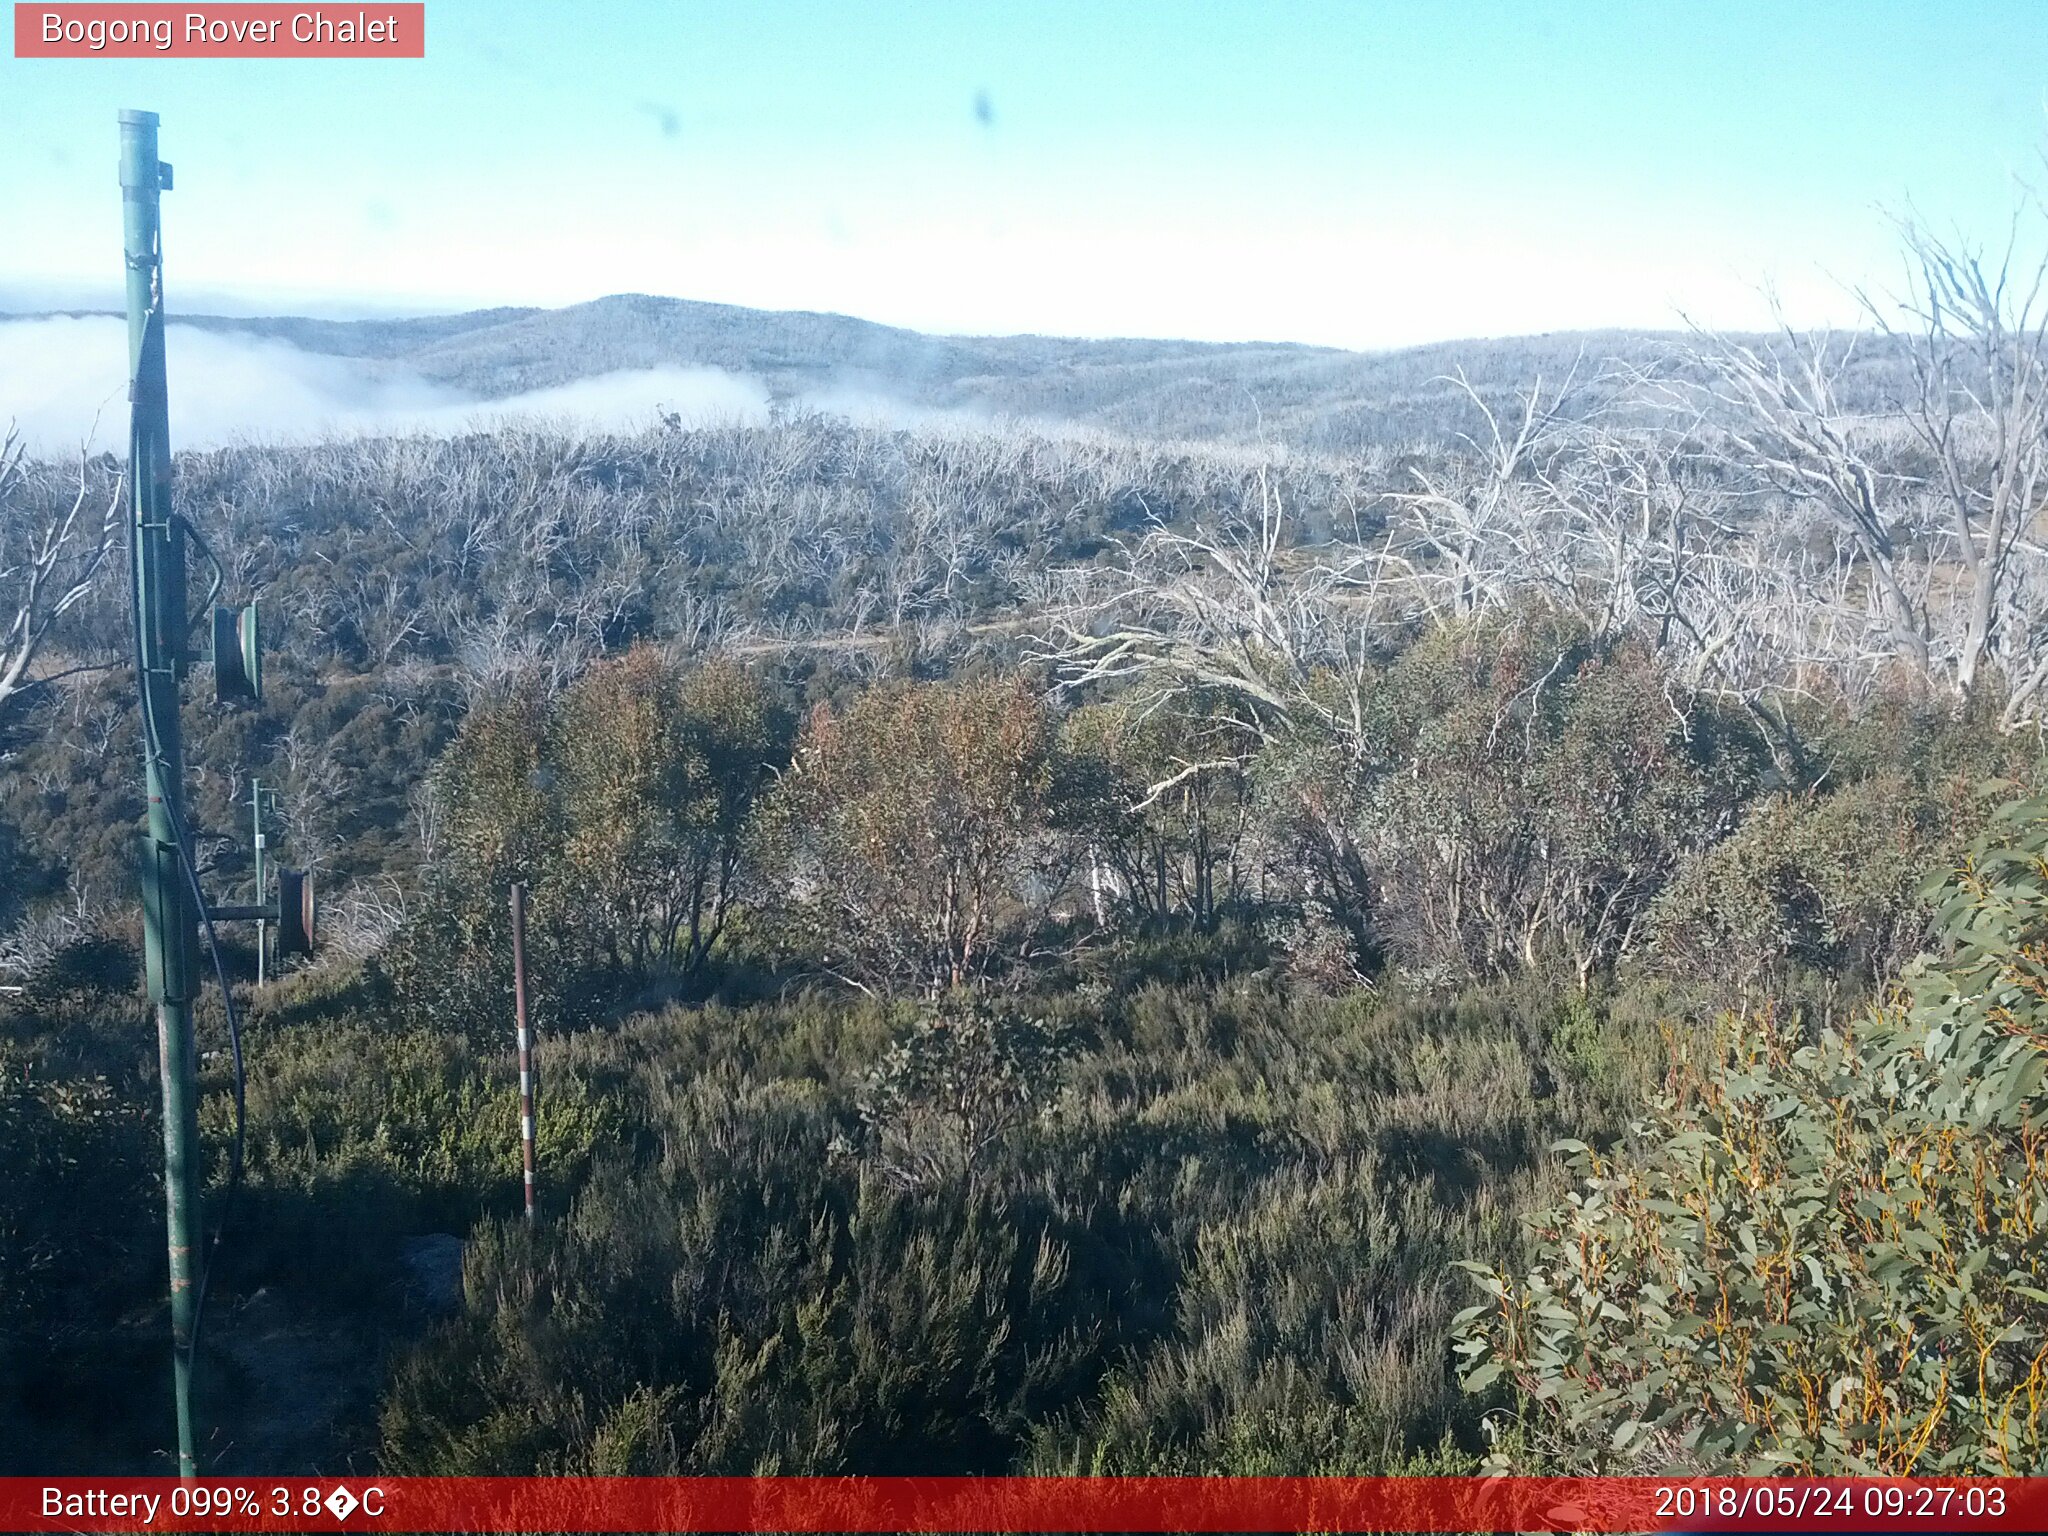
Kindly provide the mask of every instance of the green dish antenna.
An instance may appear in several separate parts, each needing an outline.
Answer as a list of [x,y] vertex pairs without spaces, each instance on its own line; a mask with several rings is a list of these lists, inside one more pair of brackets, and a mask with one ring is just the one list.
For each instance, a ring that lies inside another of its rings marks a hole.
[[260,701],[262,694],[262,671],[257,603],[252,602],[240,608],[216,607],[213,614],[213,637],[212,656],[215,678],[216,697],[219,702]]

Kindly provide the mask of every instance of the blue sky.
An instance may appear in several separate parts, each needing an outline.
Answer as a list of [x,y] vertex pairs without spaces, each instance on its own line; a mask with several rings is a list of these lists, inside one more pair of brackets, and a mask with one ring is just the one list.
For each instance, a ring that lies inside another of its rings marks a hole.
[[563,304],[622,290],[846,313],[929,330],[1296,340],[1365,347],[1603,325],[1669,326],[1680,308],[1722,326],[1757,323],[1767,280],[1801,322],[1847,319],[1841,281],[1892,281],[1898,268],[1883,209],[1912,200],[1936,222],[1995,237],[2006,228],[2017,176],[2040,182],[2048,124],[2048,4],[1947,3],[1290,3],[1286,0],[874,3],[430,0],[424,61],[0,61],[0,304],[112,291],[119,274],[114,112],[125,105],[157,109],[179,186],[165,206],[171,296],[257,309]]

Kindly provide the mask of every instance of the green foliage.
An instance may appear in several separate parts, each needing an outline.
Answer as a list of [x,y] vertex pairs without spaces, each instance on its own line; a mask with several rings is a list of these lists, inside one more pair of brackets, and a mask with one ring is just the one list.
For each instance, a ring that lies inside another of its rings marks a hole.
[[909,1032],[893,1044],[867,1075],[857,1097],[858,1109],[880,1163],[895,1180],[913,1188],[950,1178],[974,1179],[1008,1131],[1034,1110],[1043,1111],[1055,1090],[1071,1045],[1047,1020],[1020,1015],[978,996],[966,996],[922,1011]]
[[1076,1423],[1042,1429],[1035,1448],[1033,1471],[1088,1474],[1337,1475],[1382,1469],[1400,1460],[1415,1425],[1440,1412],[1444,1389],[1440,1336],[1446,1225],[1425,1185],[1401,1185],[1376,1158],[1352,1156],[1315,1175],[1298,1171],[1266,1181],[1258,1204],[1204,1222],[1176,1297],[1172,1340],[1109,1377],[1092,1409]]
[[468,1312],[400,1372],[383,1413],[387,1466],[409,1471],[604,1470],[814,1473],[975,1465],[1013,1434],[1039,1394],[1071,1370],[1078,1341],[1058,1321],[1073,1310],[1067,1254],[1042,1224],[997,1202],[898,1191],[828,1159],[832,1123],[814,1099],[720,1075],[699,1079],[658,1106],[665,1150],[652,1166],[603,1170],[562,1221],[537,1231],[509,1225],[481,1231],[467,1260]]
[[774,769],[787,755],[787,732],[771,697],[756,678],[731,660],[715,659],[685,671],[644,645],[592,669],[565,693],[552,725],[548,756],[552,777],[550,801],[563,829],[558,867],[547,872],[560,887],[549,895],[613,968],[643,974],[656,963],[699,971],[717,945],[733,907],[748,815]]
[[1171,708],[1144,710],[1127,703],[1091,705],[1078,710],[1064,723],[1065,739],[1077,762],[1095,765],[1108,781],[1093,788],[1092,798],[1103,811],[1101,830],[1091,851],[1090,894],[1098,909],[1110,903],[1127,909],[1142,922],[1182,918],[1207,928],[1248,896],[1252,872],[1243,856],[1252,833],[1252,800],[1244,769],[1242,733],[1214,701],[1190,695]]
[[1757,745],[1703,704],[1676,710],[1659,660],[1633,643],[1599,642],[1575,622],[1537,612],[1441,631],[1404,652],[1370,696],[1372,756],[1353,835],[1375,888],[1376,923],[1395,949],[1426,974],[1487,977],[1560,960],[1580,986],[1637,946],[1651,902],[1688,856],[1708,843],[1729,816],[1760,756]]
[[[1959,1108],[1952,1096],[1986,1067],[1991,1052],[2001,1067],[2011,1067],[2015,1042],[2048,1047],[2048,800],[2024,799],[2001,805],[1950,874],[1930,882],[1927,892],[1935,899],[1934,930],[1949,949],[1944,962],[1909,978],[1917,1014],[1930,1025],[1925,1052],[1942,1065],[1952,1093],[1943,1102]],[[1969,1114],[1983,1116],[1992,1097],[2016,1085],[1984,1083],[1974,1091]],[[2006,1124],[2013,1111],[2002,1110],[1997,1123]],[[1988,785],[1987,793],[2011,786]]]
[[136,1383],[164,1366],[164,1332],[143,1337],[131,1322],[162,1295],[164,1264],[160,1128],[149,1099],[129,1095],[104,1076],[49,1076],[37,1055],[0,1042],[0,1473],[20,1476],[89,1471],[95,1465],[132,1465],[140,1471],[162,1425],[151,1409],[168,1409],[167,1402],[135,1403]]
[[[382,1014],[362,978],[314,974],[244,999],[248,1113],[244,1187],[224,1255],[226,1290],[281,1284],[344,1306],[361,1305],[393,1288],[400,1238],[430,1231],[463,1231],[484,1214],[518,1208],[522,1181],[517,1070],[509,1017],[483,1037],[395,1022]],[[599,1153],[615,1149],[631,1134],[626,1109],[561,1039],[543,1039],[538,1051],[538,1085],[546,1107],[537,1124],[538,1154],[555,1190],[580,1182]],[[225,1052],[214,1050],[202,1075],[201,1136],[211,1152],[211,1186],[217,1201],[224,1182],[234,1116]],[[218,1040],[218,1021],[208,1020],[201,1041]]]
[[442,845],[426,900],[398,935],[381,966],[400,1008],[423,1027],[481,1027],[510,997],[509,883],[523,879],[531,890],[529,938],[539,1014],[551,1025],[589,1022],[614,987],[662,972],[701,973],[725,936],[743,876],[749,817],[787,747],[787,722],[767,684],[732,661],[712,660],[685,668],[644,645],[593,667],[554,701],[531,685],[473,709],[431,784]]
[[1730,1016],[1705,1040],[1678,1043],[1670,1086],[1628,1146],[1608,1156],[1569,1142],[1579,1187],[1534,1222],[1541,1257],[1521,1282],[1485,1264],[1470,1265],[1493,1299],[1460,1315],[1465,1387],[1513,1386],[1520,1417],[1506,1444],[1564,1470],[1690,1468],[1906,1474],[2032,1472],[2048,1449],[2048,1266],[2039,1235],[2048,1213],[2044,1078],[2048,1076],[2048,801],[2007,804],[1937,889],[1936,930],[1943,948],[1909,975],[1907,993],[1813,1039],[1779,1014]]
[[551,704],[534,679],[525,679],[509,694],[470,710],[432,785],[440,803],[437,834],[455,876],[499,891],[515,881],[533,882],[555,854],[562,824],[553,812],[544,756],[550,736]]
[[1896,772],[1885,772],[1820,795],[1773,794],[1754,804],[1739,829],[1686,867],[1661,898],[1654,914],[1658,963],[1693,978],[1722,982],[1732,997],[1754,997],[1767,987],[1782,988],[1791,970],[1802,967],[1840,978],[1893,976],[1918,947],[1927,919],[1919,874],[1941,851],[1959,846],[1955,817]]
[[741,1010],[672,1008],[567,1043],[575,1069],[625,1102],[643,1133],[602,1164],[556,1221],[480,1228],[469,1254],[465,1312],[399,1364],[382,1409],[386,1464],[414,1472],[622,1469],[637,1471],[1364,1471],[1465,1468],[1474,1425],[1444,1367],[1451,1259],[1473,1251],[1511,1256],[1535,1147],[1603,1112],[1542,1038],[1556,999],[1539,990],[1442,1001],[1291,995],[1264,975],[1015,999],[961,996],[915,1010],[816,994]]
[[79,1315],[84,1294],[95,1285],[132,1286],[157,1255],[146,1237],[159,1207],[153,1165],[160,1146],[145,1105],[123,1096],[105,1076],[41,1076],[32,1057],[0,1048],[0,1357],[30,1326]]
[[841,712],[821,704],[805,723],[794,763],[767,806],[764,840],[770,847],[795,945],[833,970],[870,988],[922,990],[934,994],[983,980],[1003,962],[1026,959],[1056,901],[1066,892],[1082,852],[1077,827],[1090,813],[1044,704],[1017,679],[878,687]]
[[[146,1005],[132,984],[137,958],[131,947],[109,935],[70,944],[27,972],[18,995],[0,994],[0,1380],[39,1355],[89,1342],[106,1315],[134,1307],[150,1294],[163,1269],[160,1100],[155,1075],[156,1041]],[[0,1423],[11,1406],[0,1398]]]

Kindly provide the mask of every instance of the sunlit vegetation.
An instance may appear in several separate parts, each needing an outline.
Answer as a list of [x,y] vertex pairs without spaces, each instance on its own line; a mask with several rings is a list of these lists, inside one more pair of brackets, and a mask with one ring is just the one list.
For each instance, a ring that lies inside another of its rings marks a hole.
[[[821,418],[577,440],[540,432],[229,450],[179,459],[181,503],[278,622],[263,705],[189,708],[194,811],[214,889],[245,899],[248,779],[280,787],[276,853],[318,868],[330,898],[329,948],[258,993],[230,944],[248,1024],[248,1173],[213,1280],[201,1399],[215,1467],[470,1472],[1344,1472],[1664,1466],[2029,1471],[2039,1455],[2040,818],[2040,732],[2039,531],[1987,544],[2000,472],[1974,436],[1915,438],[1957,395],[1819,430],[1869,376],[1738,410],[1747,357],[1700,343],[1640,425],[1476,391],[1434,396],[1471,439],[1340,454],[1012,431],[887,433]],[[157,1468],[163,1323],[153,1043],[139,997],[127,865],[139,804],[119,583],[101,581],[52,620],[28,684],[0,703],[0,1441],[10,1470]],[[541,1221],[520,1221],[507,888],[526,883],[540,1051]],[[199,1014],[217,1209],[232,1118],[221,1009]],[[78,470],[16,469],[0,513],[25,529],[78,500]],[[462,1240],[459,1297],[438,1296],[420,1266]],[[1944,441],[1958,494],[1927,490]],[[1857,524],[1863,474],[1887,520]],[[88,508],[115,470],[84,465]]]
[[1571,1142],[1577,1188],[1535,1219],[1540,1254],[1525,1276],[1473,1264],[1491,1299],[1461,1314],[1467,1386],[1515,1382],[1521,1412],[1498,1423],[1501,1458],[1601,1471],[1680,1465],[1895,1475],[2023,1475],[2040,1467],[2048,1421],[2048,1277],[2039,1233],[2045,1197],[2039,1106],[2048,1065],[2048,802],[2008,803],[1937,890],[1940,951],[1911,968],[1899,992],[1818,1031],[1772,1010],[1726,1016],[1708,1033],[1675,1039],[1668,1087],[1625,1143],[1607,1152]]

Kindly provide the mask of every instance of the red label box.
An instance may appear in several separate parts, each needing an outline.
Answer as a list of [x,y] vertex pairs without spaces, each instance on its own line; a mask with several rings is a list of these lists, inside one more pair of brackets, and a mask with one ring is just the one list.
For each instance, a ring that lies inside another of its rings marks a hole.
[[14,51],[16,58],[423,58],[425,49],[425,4],[360,0],[347,4],[205,3],[190,5],[99,3],[25,3],[14,4]]

